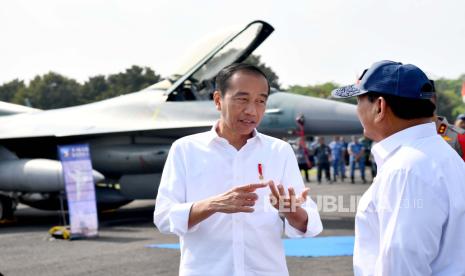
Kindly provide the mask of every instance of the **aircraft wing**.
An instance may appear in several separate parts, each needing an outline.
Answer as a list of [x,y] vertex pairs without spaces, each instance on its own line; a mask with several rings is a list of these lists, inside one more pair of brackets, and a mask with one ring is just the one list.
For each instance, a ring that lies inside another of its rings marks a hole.
[[4,102],[0,101],[0,116],[10,115],[22,113],[33,112],[39,111],[39,109],[32,108],[20,105]]
[[0,139],[7,139],[41,137],[62,137],[105,134],[111,133],[169,129],[196,128],[203,128],[211,126],[219,116],[212,102],[207,101],[197,102],[165,102],[166,97],[162,91],[151,91],[138,92],[99,102],[81,106],[13,115],[0,118]]

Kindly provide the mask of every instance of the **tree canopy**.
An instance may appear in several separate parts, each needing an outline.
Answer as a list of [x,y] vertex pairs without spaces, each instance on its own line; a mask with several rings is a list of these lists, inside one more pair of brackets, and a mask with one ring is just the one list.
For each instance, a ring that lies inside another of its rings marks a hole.
[[[436,111],[438,115],[446,117],[451,122],[453,122],[458,114],[465,113],[465,104],[462,100],[461,92],[462,84],[465,80],[465,73],[457,79],[448,79],[442,78],[435,81],[435,85],[437,93],[437,104],[436,102],[437,109]],[[303,86],[299,85],[293,85],[288,88],[288,91],[293,93],[316,97],[323,98],[330,98],[332,90],[340,86],[338,84],[331,82],[327,82],[327,83]],[[336,100],[356,104],[356,98],[350,98],[348,99],[334,99]]]
[[[10,102],[25,105],[30,105],[35,108],[46,109],[58,108],[89,103],[140,90],[161,80],[161,76],[149,67],[142,67],[134,65],[122,72],[107,76],[99,75],[91,77],[82,84],[71,78],[52,72],[33,78],[27,85],[23,80],[15,79],[0,86],[0,101]],[[462,101],[461,92],[462,84],[465,80],[465,73],[456,79],[448,79],[442,78],[435,81],[437,93],[437,113],[453,121],[458,114],[465,113],[465,105]],[[310,85],[291,85],[286,89],[289,93],[293,93],[322,98],[329,98],[332,90],[340,86],[332,81],[320,84]],[[271,87],[281,89],[278,76],[272,68],[264,63],[259,55],[251,55],[245,62],[256,65],[263,70],[269,79]],[[356,98],[340,100],[356,104]]]
[[155,71],[148,67],[132,66],[123,72],[106,76],[101,75],[90,77],[83,85],[75,80],[64,76],[54,72],[50,72],[44,75],[33,78],[27,86],[22,80],[15,80],[5,83],[0,86],[0,100],[42,109],[51,109],[78,105],[97,101],[140,90],[161,80],[160,75],[156,74]]
[[257,55],[251,55],[243,62],[255,65],[261,69],[265,74],[267,77],[271,87],[277,89],[281,89],[281,86],[279,82],[279,78],[278,76],[271,67],[267,66],[264,62],[261,61],[261,56]]
[[457,79],[448,79],[442,78],[435,81],[435,85],[437,92],[437,114],[445,117],[451,122],[453,122],[458,114],[465,113],[465,104],[462,100],[461,91],[463,82],[465,81],[465,74],[463,74]]

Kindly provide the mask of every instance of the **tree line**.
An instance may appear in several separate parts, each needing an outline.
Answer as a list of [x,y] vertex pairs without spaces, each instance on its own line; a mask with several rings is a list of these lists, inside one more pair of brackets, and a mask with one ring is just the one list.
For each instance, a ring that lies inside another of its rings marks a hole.
[[[434,81],[437,94],[436,111],[438,115],[446,117],[448,121],[453,123],[458,114],[462,114],[465,113],[465,104],[462,100],[461,92],[462,84],[465,80],[465,74],[463,74],[456,79],[451,79],[441,78]],[[323,98],[329,98],[332,90],[340,86],[339,84],[332,82],[327,82],[322,84],[303,86],[297,85],[293,85],[288,88],[289,91],[294,93]],[[356,104],[356,98],[350,98],[348,99],[335,99],[337,100]]]
[[[0,101],[26,105],[41,109],[51,109],[79,105],[102,100],[120,95],[138,91],[159,81],[163,78],[149,67],[142,67],[134,65],[123,72],[106,76],[100,75],[92,77],[82,84],[73,79],[54,72],[35,77],[27,84],[22,80],[15,79],[0,86]],[[462,84],[465,80],[465,73],[457,79],[448,79],[442,78],[435,81],[437,93],[437,114],[447,117],[451,122],[459,113],[465,113],[465,105],[462,101],[461,92]],[[332,90],[341,85],[333,82],[306,86],[298,85],[292,85],[283,90],[280,84],[278,75],[268,66],[260,60],[260,56],[253,55],[245,61],[259,66],[269,78],[271,86],[276,89],[298,94],[322,98],[329,98]],[[350,103],[356,103],[354,98],[341,100]]]
[[89,78],[83,85],[73,79],[54,72],[50,72],[41,76],[36,76],[27,84],[22,80],[15,79],[0,86],[0,101],[32,106],[32,107],[42,109],[52,109],[84,104],[93,102],[140,90],[161,80],[161,76],[148,67],[132,66],[123,72],[106,76],[100,75]]

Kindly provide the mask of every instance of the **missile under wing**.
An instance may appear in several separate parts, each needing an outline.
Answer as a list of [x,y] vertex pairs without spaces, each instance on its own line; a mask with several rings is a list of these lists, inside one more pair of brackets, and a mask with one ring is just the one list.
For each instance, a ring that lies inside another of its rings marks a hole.
[[[59,209],[58,195],[64,190],[61,164],[57,161],[56,150],[57,145],[76,143],[89,143],[96,185],[98,207],[103,208],[116,208],[135,199],[154,199],[163,167],[171,143],[180,137],[209,129],[220,116],[211,100],[214,89],[214,78],[221,68],[233,63],[244,61],[273,31],[273,27],[264,21],[254,21],[238,31],[228,33],[216,38],[217,43],[201,49],[207,53],[193,60],[169,78],[140,91],[110,99],[80,106],[45,111],[39,110],[0,117],[0,218],[11,215],[17,201],[42,209]],[[273,90],[269,97],[265,116],[259,130],[267,134],[279,137],[287,136],[296,129],[295,117],[305,116],[305,132],[310,135],[329,134],[357,134],[363,132],[356,115],[355,106],[349,104],[288,93]]]

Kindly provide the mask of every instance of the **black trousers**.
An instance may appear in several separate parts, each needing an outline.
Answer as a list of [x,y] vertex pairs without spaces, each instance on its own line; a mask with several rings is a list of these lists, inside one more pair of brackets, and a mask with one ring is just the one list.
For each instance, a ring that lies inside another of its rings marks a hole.
[[309,175],[308,171],[309,169],[308,165],[306,163],[304,164],[298,164],[299,168],[302,172],[303,169],[305,176],[306,182],[310,182]]
[[317,165],[317,181],[320,182],[321,182],[322,175],[322,171],[324,171],[326,179],[326,180],[330,181],[330,164],[328,163],[322,163]]

